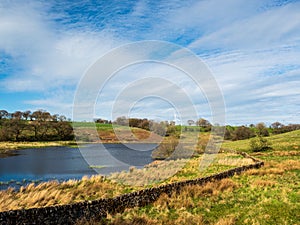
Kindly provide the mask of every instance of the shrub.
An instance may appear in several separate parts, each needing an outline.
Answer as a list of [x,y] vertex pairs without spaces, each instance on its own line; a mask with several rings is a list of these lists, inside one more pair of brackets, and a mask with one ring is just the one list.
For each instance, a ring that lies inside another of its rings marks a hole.
[[157,159],[163,159],[167,158],[173,153],[175,149],[178,145],[179,141],[178,139],[174,137],[169,137],[171,138],[167,139],[158,146],[152,153],[152,158]]
[[249,128],[245,126],[242,126],[238,127],[235,131],[234,129],[233,136],[232,140],[236,141],[237,140],[241,140],[248,139],[255,136],[254,132]]
[[268,142],[266,138],[264,138],[261,136],[257,136],[257,137],[250,140],[250,149],[254,152],[266,151],[267,150],[271,148],[271,146],[269,142]]

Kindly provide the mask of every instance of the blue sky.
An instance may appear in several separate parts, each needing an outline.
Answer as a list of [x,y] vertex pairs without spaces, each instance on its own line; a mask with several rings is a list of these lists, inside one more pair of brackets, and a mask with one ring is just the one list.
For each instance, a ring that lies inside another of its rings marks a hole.
[[[269,123],[277,121],[285,123],[300,123],[300,1],[252,0],[213,0],[183,1],[179,0],[165,1],[68,1],[0,0],[0,108],[8,111],[45,109],[53,113],[63,114],[72,117],[73,98],[78,84],[88,67],[100,57],[114,48],[130,42],[145,40],[159,40],[168,41],[186,47],[199,56],[210,69],[224,95],[227,123],[234,124],[248,124],[263,121]],[[209,109],[201,91],[195,91],[184,78],[175,78],[171,69],[155,66],[146,65],[122,71],[103,91],[95,107],[95,116],[111,119],[110,106],[114,104],[113,95],[136,74],[168,74],[169,79],[179,80],[180,87],[189,93],[199,110],[199,117],[210,117]],[[142,102],[133,110],[132,115],[141,117],[146,116],[162,119],[173,119],[172,107],[168,103],[152,98],[145,100],[146,110],[142,110]],[[139,95],[138,88],[134,94]]]

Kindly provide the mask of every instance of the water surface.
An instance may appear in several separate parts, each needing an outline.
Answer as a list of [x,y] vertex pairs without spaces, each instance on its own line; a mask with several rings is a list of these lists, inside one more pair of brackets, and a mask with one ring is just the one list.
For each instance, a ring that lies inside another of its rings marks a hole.
[[[33,182],[38,183],[44,181],[55,180],[62,181],[70,179],[80,179],[86,175],[90,176],[99,173],[105,175],[110,173],[124,170],[128,170],[130,166],[141,167],[152,162],[151,153],[156,146],[155,144],[131,144],[131,146],[126,146],[122,144],[105,144],[103,150],[103,146],[98,144],[91,144],[80,148],[62,147],[50,147],[34,149],[17,150],[13,151],[6,155],[2,155],[0,159],[0,189],[5,189],[9,187],[18,187]],[[147,149],[142,152],[141,149]]]

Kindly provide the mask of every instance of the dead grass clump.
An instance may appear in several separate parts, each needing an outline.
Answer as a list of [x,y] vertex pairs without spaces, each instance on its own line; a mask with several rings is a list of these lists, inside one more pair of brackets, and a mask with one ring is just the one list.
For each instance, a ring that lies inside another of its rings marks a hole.
[[300,169],[300,162],[297,160],[286,160],[282,162],[280,162],[270,161],[266,163],[264,167],[258,170],[256,169],[249,170],[244,173],[246,175],[257,175],[261,176],[268,175],[280,175],[284,174],[285,171],[294,170]]
[[197,198],[204,195],[215,196],[219,194],[221,192],[227,191],[231,191],[237,187],[237,185],[234,181],[229,178],[228,178],[218,181],[214,182],[210,182],[204,185],[205,186],[192,185],[194,186],[189,186],[183,189],[183,193],[192,197],[193,198]]
[[296,160],[288,160],[284,161],[281,165],[281,167],[285,170],[299,170],[300,168],[300,161]]
[[234,217],[230,217],[228,218],[222,218],[214,225],[234,225],[236,223],[236,219]]
[[244,171],[244,175],[256,175],[260,176],[269,175],[282,175],[285,171],[283,169],[279,168],[266,168],[258,170],[256,169],[252,169],[245,172]]
[[272,154],[279,156],[299,156],[300,154],[300,152],[298,151],[274,151],[274,153]]
[[216,188],[216,184],[209,182],[211,183],[208,183],[202,187],[201,191],[200,189],[200,194],[202,195],[206,195],[210,196],[217,195],[219,194],[219,190]]
[[163,193],[154,203],[153,205],[157,207],[157,208],[161,208],[163,209],[168,208],[169,204],[169,200],[170,200],[169,196],[165,193]]
[[179,209],[183,208],[186,209],[194,207],[194,203],[192,197],[183,193],[179,195],[176,195],[175,193],[170,197],[166,194],[162,194],[157,201],[152,204],[158,209],[161,210],[169,210],[169,208],[174,208]]
[[253,182],[252,185],[252,186],[265,187],[269,187],[267,186],[272,187],[273,187],[278,183],[274,181],[264,180],[257,180]]
[[226,178],[224,179],[223,179],[218,182],[219,184],[218,189],[219,187],[220,191],[231,191],[237,187],[237,185],[232,179]]
[[218,162],[219,164],[224,165],[237,166],[241,166],[248,165],[253,163],[253,160],[250,158],[226,158],[224,159],[219,159]]
[[234,181],[228,178],[220,181],[212,182],[207,183],[203,186],[198,185],[194,185],[185,187],[181,190],[180,194],[173,193],[171,197],[170,197],[166,194],[161,195],[158,200],[153,205],[160,209],[166,209],[170,207],[179,208],[190,208],[194,207],[195,203],[194,205],[193,199],[199,198],[201,196],[215,196],[219,194],[221,192],[227,191],[231,191],[238,186],[237,185]]

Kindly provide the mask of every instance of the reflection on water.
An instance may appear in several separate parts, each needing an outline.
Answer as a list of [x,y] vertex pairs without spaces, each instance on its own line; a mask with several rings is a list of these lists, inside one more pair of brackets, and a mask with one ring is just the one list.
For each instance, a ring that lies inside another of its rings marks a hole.
[[[55,180],[61,181],[71,179],[80,179],[87,174],[88,176],[99,173],[104,174],[128,169],[132,165],[139,167],[146,165],[152,161],[151,154],[152,149],[157,146],[153,144],[137,144],[133,149],[147,149],[147,151],[143,151],[133,150],[121,144],[105,144],[106,151],[97,144],[90,144],[81,149],[86,159],[84,159],[78,148],[62,147],[51,147],[36,149],[16,150],[0,156],[0,189],[5,189],[10,186],[17,187],[33,182],[38,183],[42,181]],[[89,166],[93,164],[94,170]]]

